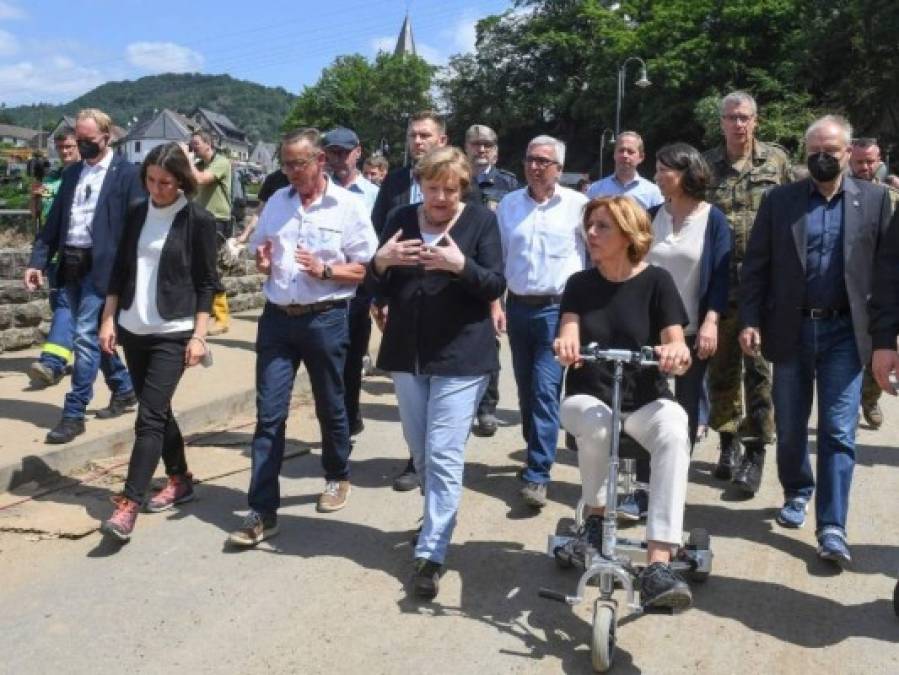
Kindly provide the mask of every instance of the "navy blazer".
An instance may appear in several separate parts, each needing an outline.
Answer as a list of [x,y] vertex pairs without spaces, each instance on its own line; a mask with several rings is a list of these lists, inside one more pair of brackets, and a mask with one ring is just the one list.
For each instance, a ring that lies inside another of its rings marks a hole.
[[[102,184],[92,225],[92,266],[90,277],[97,292],[105,296],[129,206],[146,199],[146,194],[141,184],[139,168],[118,155],[114,155]],[[34,242],[29,267],[36,269],[45,270],[57,254],[65,245],[76,188],[84,163],[81,161],[64,169],[59,190],[48,215],[46,223]]]
[[[698,321],[701,325],[707,312],[712,310],[723,316],[727,313],[729,293],[729,272],[733,243],[731,227],[724,213],[716,206],[711,204],[704,239],[700,262]],[[652,221],[655,217],[662,205],[658,205],[647,210]]]
[[[740,326],[761,329],[763,354],[767,360],[775,363],[792,358],[797,354],[800,340],[806,289],[807,215],[808,200],[812,188],[811,178],[773,188],[763,197],[751,231],[741,272]],[[884,187],[844,175],[843,180],[843,244],[844,276],[858,353],[862,364],[868,364],[871,353],[867,304],[871,296],[875,257],[890,222],[891,206],[889,195]]]

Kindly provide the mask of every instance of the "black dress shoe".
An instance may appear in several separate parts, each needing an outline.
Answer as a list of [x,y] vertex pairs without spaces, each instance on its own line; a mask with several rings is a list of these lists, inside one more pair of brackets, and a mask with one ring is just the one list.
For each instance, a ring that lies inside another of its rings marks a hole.
[[414,490],[420,486],[419,478],[415,470],[413,462],[410,460],[407,464],[402,473],[395,478],[393,484],[393,490],[401,492]]
[[61,421],[46,435],[46,443],[51,444],[64,444],[70,442],[77,436],[85,432],[85,425],[83,419],[69,418],[63,417]]
[[488,413],[478,414],[476,426],[473,428],[472,433],[479,437],[492,437],[496,433],[498,426],[497,420],[494,414]]
[[439,564],[423,558],[416,558],[415,563],[415,573],[413,579],[413,588],[415,595],[423,599],[433,599],[437,594],[439,590],[439,582],[442,566]]
[[96,412],[96,417],[102,419],[110,419],[121,415],[137,404],[136,392],[132,391],[123,395],[113,395],[107,407]]
[[740,443],[734,434],[723,432],[720,435],[721,442],[719,459],[714,471],[714,476],[719,479],[724,480],[732,480],[740,464]]
[[355,436],[359,434],[364,430],[365,426],[363,421],[361,418],[356,420],[350,424],[350,436]]
[[758,444],[747,445],[746,453],[739,468],[734,474],[733,483],[740,490],[750,496],[754,496],[758,491],[760,487],[763,471],[765,456],[765,449],[764,445]]

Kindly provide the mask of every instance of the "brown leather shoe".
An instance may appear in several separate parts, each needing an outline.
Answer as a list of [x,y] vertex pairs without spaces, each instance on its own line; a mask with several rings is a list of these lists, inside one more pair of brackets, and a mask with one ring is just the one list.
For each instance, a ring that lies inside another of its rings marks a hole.
[[338,511],[345,507],[351,490],[350,482],[346,480],[338,481],[327,481],[324,490],[318,499],[317,508],[317,512],[328,513]]

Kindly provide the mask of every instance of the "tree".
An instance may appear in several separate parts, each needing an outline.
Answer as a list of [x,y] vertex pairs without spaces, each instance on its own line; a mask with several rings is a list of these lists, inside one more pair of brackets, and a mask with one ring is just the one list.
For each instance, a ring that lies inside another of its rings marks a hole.
[[314,85],[304,88],[284,123],[284,130],[309,126],[325,131],[338,125],[350,128],[359,136],[367,154],[379,148],[383,142],[389,147],[388,156],[394,162],[402,159],[408,115],[413,112],[433,106],[430,90],[436,69],[417,56],[395,56],[381,51],[372,63],[360,54],[340,56],[329,66],[324,69],[319,79]]

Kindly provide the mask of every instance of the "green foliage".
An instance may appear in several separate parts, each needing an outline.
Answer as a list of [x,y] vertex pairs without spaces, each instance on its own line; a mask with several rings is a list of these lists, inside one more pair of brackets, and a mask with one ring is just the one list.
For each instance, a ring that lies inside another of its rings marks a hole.
[[436,69],[418,57],[396,56],[382,52],[371,62],[359,54],[338,57],[332,64],[323,70],[318,82],[311,86],[304,88],[283,125],[284,130],[309,126],[325,131],[339,125],[353,129],[361,139],[366,154],[378,148],[383,139],[390,147],[389,158],[393,163],[402,158],[406,124],[410,113],[434,106],[429,92]]
[[144,118],[157,109],[169,108],[186,114],[199,106],[223,113],[248,134],[251,141],[276,139],[279,135],[281,123],[296,98],[282,88],[266,87],[255,83],[234,79],[226,75],[166,74],[141,78],[134,81],[109,82],[64,105],[54,106],[43,104],[5,108],[3,112],[18,125],[34,128],[52,129],[63,115],[73,115],[83,107],[97,107],[109,113],[116,124],[124,127],[132,117]]

